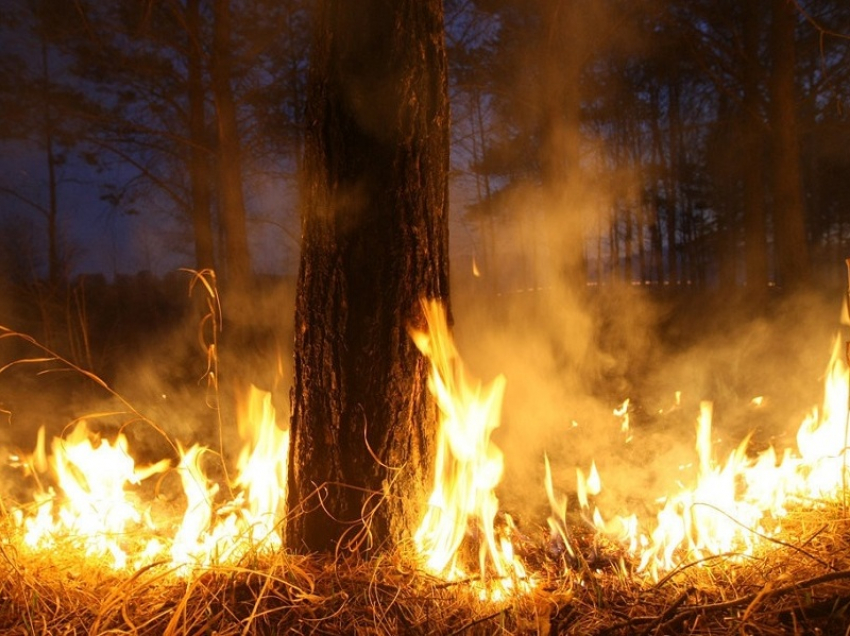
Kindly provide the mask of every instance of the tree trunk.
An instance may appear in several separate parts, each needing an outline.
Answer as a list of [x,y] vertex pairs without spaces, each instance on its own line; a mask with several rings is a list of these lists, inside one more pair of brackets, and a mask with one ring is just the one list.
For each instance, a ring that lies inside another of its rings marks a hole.
[[809,261],[805,227],[805,217],[796,106],[795,73],[795,33],[796,5],[788,0],[773,0],[773,15],[771,45],[773,57],[773,72],[771,78],[772,119],[771,124],[774,142],[773,151],[773,182],[774,224],[776,240],[778,275],[780,284],[787,289],[803,285],[809,281]]
[[246,214],[242,189],[241,146],[237,123],[236,109],[231,82],[231,33],[230,0],[216,0],[214,6],[213,46],[211,60],[211,73],[212,89],[216,107],[218,130],[218,157],[220,200],[220,219],[224,232],[224,249],[226,265],[226,277],[229,288],[243,290],[251,284],[252,277],[247,235]]
[[665,228],[667,239],[666,266],[668,281],[671,285],[678,285],[683,282],[682,267],[680,259],[680,248],[678,235],[680,230],[678,220],[680,212],[679,186],[684,182],[683,157],[683,130],[679,80],[677,78],[670,83],[668,112],[669,124],[669,162],[667,175],[664,181],[667,193],[666,202],[667,207]]
[[762,75],[762,66],[759,51],[761,12],[762,4],[754,0],[743,4],[743,22],[745,54],[743,97],[742,131],[747,159],[744,163],[743,180],[746,283],[749,295],[756,303],[766,294],[768,281],[767,236],[764,177],[764,125],[762,117],[760,82]]
[[449,155],[447,81],[441,0],[322,0],[318,13],[309,80],[301,259],[296,304],[295,375],[293,393],[287,543],[294,550],[329,551],[338,546],[361,551],[395,545],[409,537],[421,517],[430,478],[437,410],[427,388],[427,365],[409,337],[406,329],[421,322],[420,297],[448,300],[447,176]]
[[189,169],[191,184],[191,211],[195,248],[195,265],[198,270],[215,269],[214,248],[211,212],[212,181],[210,172],[210,150],[208,146],[205,111],[205,92],[203,80],[203,56],[200,21],[200,0],[188,0],[186,6],[187,44],[187,82],[190,147],[189,152]]
[[662,205],[663,197],[661,191],[661,183],[668,178],[669,169],[666,164],[663,132],[660,125],[663,112],[660,105],[660,96],[658,87],[651,92],[652,115],[651,120],[653,172],[649,187],[652,203],[652,219],[650,223],[651,241],[652,276],[651,280],[661,285],[665,280],[663,239],[661,230],[663,222]]

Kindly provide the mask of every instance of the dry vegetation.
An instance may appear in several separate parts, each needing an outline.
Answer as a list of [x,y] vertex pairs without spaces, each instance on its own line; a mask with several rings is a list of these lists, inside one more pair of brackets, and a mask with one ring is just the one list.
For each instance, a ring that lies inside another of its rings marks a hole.
[[783,541],[766,541],[763,552],[754,556],[722,555],[681,567],[654,584],[630,572],[628,559],[620,561],[613,546],[598,546],[598,538],[584,537],[581,562],[566,569],[538,548],[535,589],[500,602],[480,602],[467,582],[443,582],[411,567],[412,559],[399,554],[358,561],[342,556],[253,555],[239,565],[199,570],[184,578],[163,564],[153,564],[134,572],[114,572],[95,558],[81,556],[66,544],[47,552],[32,552],[21,546],[11,515],[5,513],[0,568],[0,630],[5,634],[244,634],[574,634],[578,635],[747,634],[842,634],[850,623],[847,614],[850,603],[850,521],[838,506],[795,512],[784,522]]
[[[83,555],[71,539],[58,540],[52,550],[33,551],[25,547],[9,499],[0,500],[0,634],[137,634],[141,635],[334,634],[522,634],[595,636],[693,634],[709,635],[848,634],[850,615],[850,513],[836,502],[794,510],[783,522],[779,540],[765,538],[759,555],[726,554],[684,564],[655,583],[634,571],[635,561],[591,532],[574,537],[579,558],[566,562],[548,547],[542,525],[523,529],[529,538],[516,547],[536,579],[533,589],[498,602],[480,601],[471,581],[445,582],[417,569],[411,548],[399,547],[395,552],[363,561],[342,553],[336,555],[248,554],[239,564],[199,569],[187,576],[167,563],[153,563],[136,571],[113,571],[105,559]],[[111,391],[99,378],[71,364],[27,337],[7,330],[1,336],[8,341],[25,341],[40,354],[19,362],[58,361],[101,388]],[[141,417],[114,392],[122,407]],[[218,316],[213,302],[208,315]]]

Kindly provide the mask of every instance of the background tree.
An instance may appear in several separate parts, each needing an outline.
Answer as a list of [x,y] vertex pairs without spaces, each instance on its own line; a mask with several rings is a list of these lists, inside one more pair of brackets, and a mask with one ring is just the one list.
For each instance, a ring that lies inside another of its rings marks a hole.
[[771,101],[770,122],[773,135],[772,156],[772,174],[774,221],[776,240],[778,278],[780,283],[789,287],[798,287],[809,282],[810,274],[803,194],[800,147],[795,75],[796,53],[796,41],[795,32],[799,14],[795,6],[782,0],[771,0],[771,13],[770,49],[773,65],[769,89]]
[[[65,56],[73,62],[77,81],[88,93],[97,95],[103,111],[95,120],[93,142],[98,144],[102,161],[110,163],[115,177],[102,196],[118,210],[134,213],[156,207],[169,213],[181,233],[175,241],[192,247],[195,268],[215,267],[224,282],[231,273],[237,288],[248,279],[253,268],[250,224],[259,199],[248,201],[248,191],[266,189],[275,181],[286,181],[289,158],[298,148],[291,135],[272,143],[263,138],[269,134],[271,110],[255,96],[273,87],[281,95],[277,81],[291,71],[279,61],[289,53],[303,56],[303,36],[283,28],[294,16],[309,13],[303,2],[270,3],[263,0],[162,2],[153,4],[138,0],[122,0],[116,3],[77,3],[61,46]],[[301,126],[299,109],[278,110],[291,118],[290,129]],[[263,228],[283,228],[285,208],[279,205],[277,222]],[[274,156],[268,151],[271,146],[279,151]],[[264,209],[265,221],[273,215]]]
[[295,369],[289,485],[290,519],[286,530],[288,546],[298,550],[332,550],[342,538],[369,538],[357,547],[364,549],[409,537],[426,496],[427,475],[431,468],[436,409],[427,389],[427,365],[407,334],[409,326],[421,323],[420,297],[448,300],[447,174],[449,154],[447,82],[442,0],[363,0],[322,0],[316,24],[308,90],[308,128],[306,137],[302,252],[296,303]]
[[27,305],[38,314],[38,328],[33,330],[45,343],[72,355],[65,345],[78,334],[64,320],[72,303],[69,280],[78,251],[65,230],[73,223],[73,199],[68,193],[80,179],[78,172],[81,166],[91,168],[97,165],[89,140],[92,125],[84,114],[97,111],[97,104],[74,84],[67,59],[62,56],[56,40],[65,34],[70,12],[68,7],[56,8],[40,0],[13,4],[0,20],[0,28],[5,46],[0,53],[0,109],[4,121],[0,142],[12,158],[0,179],[0,211],[9,211],[2,220],[8,237],[17,237],[6,247],[19,251],[3,259],[8,264],[14,264],[7,283],[14,286],[19,306]]
[[250,287],[253,275],[248,246],[248,237],[243,189],[242,150],[238,126],[235,100],[231,83],[233,70],[232,54],[231,0],[215,0],[214,5],[212,48],[210,59],[210,69],[212,93],[216,111],[218,160],[218,176],[222,230],[225,245],[226,279],[230,286],[237,289]]

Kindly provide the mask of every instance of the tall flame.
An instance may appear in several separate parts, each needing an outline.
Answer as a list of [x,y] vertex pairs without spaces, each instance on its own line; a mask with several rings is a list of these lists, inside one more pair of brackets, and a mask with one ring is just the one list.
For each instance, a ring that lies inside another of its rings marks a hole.
[[478,540],[478,565],[482,581],[494,576],[509,588],[513,579],[525,579],[525,570],[518,558],[514,556],[510,536],[512,525],[508,522],[504,531],[497,531],[495,524],[499,506],[495,491],[503,473],[503,454],[491,440],[491,433],[498,427],[505,380],[501,375],[486,387],[468,377],[450,334],[443,306],[436,301],[423,301],[422,305],[428,331],[412,331],[411,336],[419,349],[431,362],[429,385],[442,414],[437,436],[434,484],[428,507],[414,538],[417,549],[424,559],[427,569],[439,575],[454,579],[467,576],[458,554],[465,539],[471,536]]
[[235,499],[222,507],[218,516],[214,514],[213,501],[218,491],[218,484],[210,484],[199,461],[206,449],[195,445],[181,456],[180,471],[187,502],[186,512],[172,547],[172,558],[176,565],[207,565],[212,563],[233,562],[250,551],[267,551],[281,547],[281,539],[277,529],[282,517],[282,505],[285,500],[289,438],[289,432],[278,428],[270,393],[262,391],[251,385],[239,415],[239,428],[245,444],[238,460],[238,473],[234,485],[241,490]]

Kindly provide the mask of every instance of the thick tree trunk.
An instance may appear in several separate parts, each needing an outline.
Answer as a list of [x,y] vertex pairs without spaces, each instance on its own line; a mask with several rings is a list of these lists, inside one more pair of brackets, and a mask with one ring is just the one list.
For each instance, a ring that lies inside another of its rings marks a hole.
[[301,258],[296,306],[295,379],[293,392],[287,544],[295,550],[326,551],[344,543],[360,551],[405,540],[419,522],[429,480],[437,412],[427,388],[427,365],[407,334],[408,327],[421,322],[420,296],[448,300],[448,229],[447,220],[448,110],[442,0],[322,0],[319,8],[309,84]]
[[778,275],[782,287],[791,288],[803,285],[809,280],[809,260],[805,226],[805,216],[796,107],[795,70],[795,36],[796,4],[787,0],[773,0],[771,44],[773,59],[771,82],[773,150],[773,182],[774,224],[776,240]]

